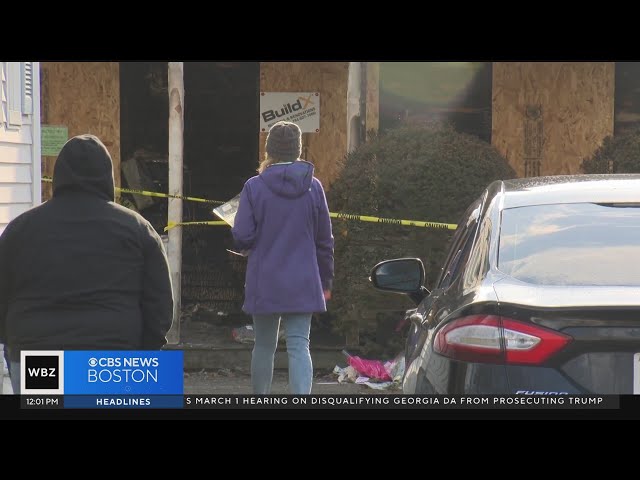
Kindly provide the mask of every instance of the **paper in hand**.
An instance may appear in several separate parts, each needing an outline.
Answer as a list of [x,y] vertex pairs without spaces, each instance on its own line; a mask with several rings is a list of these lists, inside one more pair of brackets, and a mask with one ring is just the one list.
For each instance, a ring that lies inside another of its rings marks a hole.
[[213,209],[213,213],[227,223],[232,227],[234,226],[234,220],[238,209],[240,198],[240,193],[227,202]]
[[[233,198],[227,202],[213,209],[213,213],[232,227],[234,226],[234,222],[236,214],[238,209],[240,198],[240,193]],[[248,256],[248,252],[242,251],[239,252],[234,250],[226,249],[230,253],[244,257]]]

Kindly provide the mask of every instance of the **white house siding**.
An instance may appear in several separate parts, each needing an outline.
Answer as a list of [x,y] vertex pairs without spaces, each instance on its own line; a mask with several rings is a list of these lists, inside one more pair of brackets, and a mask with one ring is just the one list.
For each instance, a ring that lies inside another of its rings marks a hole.
[[[40,126],[39,97],[39,62],[0,62],[0,236],[8,223],[17,216],[41,202]],[[0,393],[11,393],[4,367],[0,371]],[[5,367],[2,352],[2,346],[0,343],[0,366]]]
[[0,234],[11,220],[28,209],[40,203],[40,140],[39,103],[39,66],[37,62],[0,62],[0,230]]

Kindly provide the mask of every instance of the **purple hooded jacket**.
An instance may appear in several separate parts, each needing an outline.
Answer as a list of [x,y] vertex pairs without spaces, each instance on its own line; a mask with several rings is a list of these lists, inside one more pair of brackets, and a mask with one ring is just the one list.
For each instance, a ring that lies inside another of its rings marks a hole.
[[273,164],[246,182],[242,191],[232,231],[236,247],[241,250],[249,251],[245,285],[245,300],[242,310],[249,314],[325,312],[327,308],[322,290],[331,290],[334,271],[334,242],[328,208],[323,187],[319,180],[313,176],[314,168],[310,162],[300,160],[293,162]]

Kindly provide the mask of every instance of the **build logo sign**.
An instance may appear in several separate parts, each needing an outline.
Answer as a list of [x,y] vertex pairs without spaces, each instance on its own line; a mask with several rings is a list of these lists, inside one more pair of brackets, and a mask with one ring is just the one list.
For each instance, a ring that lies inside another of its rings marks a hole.
[[289,121],[297,124],[303,133],[314,133],[319,131],[320,121],[320,95],[316,92],[261,92],[260,101],[260,132],[266,132],[270,129],[272,125],[279,121]]

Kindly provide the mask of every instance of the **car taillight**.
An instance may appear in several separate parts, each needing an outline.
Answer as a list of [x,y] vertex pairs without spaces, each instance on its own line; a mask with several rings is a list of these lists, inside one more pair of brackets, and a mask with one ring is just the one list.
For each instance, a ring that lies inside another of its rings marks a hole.
[[440,354],[458,360],[474,362],[518,364],[541,364],[564,347],[572,340],[570,336],[529,323],[492,315],[473,315],[454,320],[437,332],[434,341],[434,350]]

